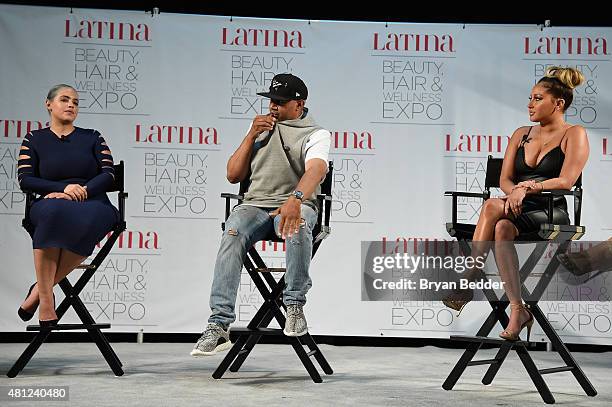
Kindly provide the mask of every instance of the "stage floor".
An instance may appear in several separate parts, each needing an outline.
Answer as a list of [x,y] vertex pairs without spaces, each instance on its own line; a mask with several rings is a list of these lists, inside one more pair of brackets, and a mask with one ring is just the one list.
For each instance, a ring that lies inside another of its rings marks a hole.
[[[544,404],[515,353],[511,352],[491,386],[484,386],[480,382],[487,366],[469,367],[452,391],[444,391],[440,386],[461,354],[462,350],[428,347],[364,347],[320,345],[334,371],[332,376],[323,376],[324,383],[314,384],[289,345],[258,344],[239,372],[229,372],[219,381],[210,376],[223,356],[196,358],[189,356],[193,343],[114,343],[113,347],[124,364],[125,376],[115,377],[93,343],[50,343],[43,346],[17,378],[9,379],[4,375],[25,347],[24,343],[0,344],[0,387],[69,386],[70,402],[0,402],[2,406],[20,405],[124,406],[229,406],[245,405],[276,406],[415,406],[439,407],[516,406],[540,406]],[[544,375],[558,405],[575,406],[612,406],[612,353],[580,353],[573,354],[599,393],[595,398],[587,397],[570,372]],[[555,352],[533,351],[532,355],[539,368],[555,367],[563,364]],[[481,350],[477,355],[478,359],[494,357],[495,349]]]

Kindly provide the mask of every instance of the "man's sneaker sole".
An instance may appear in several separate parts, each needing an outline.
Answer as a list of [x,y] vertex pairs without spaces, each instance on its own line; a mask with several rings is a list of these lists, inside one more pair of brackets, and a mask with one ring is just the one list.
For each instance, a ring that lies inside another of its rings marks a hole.
[[209,352],[204,352],[197,349],[193,349],[190,354],[190,355],[195,357],[210,356],[226,351],[232,347],[232,342],[228,341],[217,346],[213,351]]
[[283,330],[284,335],[292,337],[297,337],[305,335],[308,331],[306,328],[304,331],[300,332],[289,332],[285,330]]

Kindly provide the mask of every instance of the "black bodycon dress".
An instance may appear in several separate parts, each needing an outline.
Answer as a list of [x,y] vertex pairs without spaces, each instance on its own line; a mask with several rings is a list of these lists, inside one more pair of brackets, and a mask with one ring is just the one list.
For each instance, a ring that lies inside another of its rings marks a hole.
[[[529,142],[529,138],[530,128],[529,132],[524,136],[520,144],[515,157],[514,180],[515,183],[529,180],[533,180],[537,182],[559,177],[565,156],[560,146],[555,147],[546,154],[535,167],[530,167],[525,161],[525,150],[524,145]],[[541,224],[548,223],[548,199],[537,195],[528,195],[523,199],[522,214],[512,221],[516,226],[521,234],[535,232],[539,230]],[[569,224],[569,217],[567,211],[567,203],[564,196],[559,196],[554,198],[553,205],[553,224]]]

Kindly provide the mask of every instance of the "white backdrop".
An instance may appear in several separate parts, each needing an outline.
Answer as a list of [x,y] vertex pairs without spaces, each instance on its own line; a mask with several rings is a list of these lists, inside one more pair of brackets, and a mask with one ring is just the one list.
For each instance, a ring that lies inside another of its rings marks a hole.
[[[111,321],[114,332],[201,332],[209,313],[208,300],[223,211],[220,193],[237,190],[225,180],[225,161],[241,141],[253,115],[267,111],[267,101],[254,94],[266,88],[275,73],[294,72],[308,84],[310,113],[334,135],[334,206],[331,237],[325,241],[310,268],[314,286],[308,295],[307,317],[313,334],[334,335],[436,337],[475,332],[489,308],[486,303],[471,304],[459,319],[440,303],[361,302],[360,241],[369,240],[403,241],[449,239],[443,224],[450,218],[450,201],[442,196],[445,190],[481,191],[486,155],[502,156],[508,139],[516,127],[529,123],[526,108],[531,87],[550,63],[579,67],[588,82],[577,90],[567,121],[587,127],[592,152],[584,176],[585,197],[582,222],[587,228],[586,240],[606,239],[612,227],[609,211],[612,146],[610,142],[612,70],[607,41],[611,28],[558,28],[512,25],[399,24],[280,20],[163,14],[154,17],[140,12],[65,9],[0,5],[0,255],[2,259],[0,295],[0,333],[25,329],[15,312],[34,277],[30,239],[20,225],[24,202],[16,181],[16,155],[26,131],[46,126],[48,118],[42,102],[51,85],[64,82],[80,90],[81,108],[77,126],[99,129],[108,141],[115,159],[127,162],[127,232],[81,295],[97,321]],[[612,317],[609,303],[541,303],[566,342],[612,344]],[[262,300],[245,273],[237,302],[238,325],[246,325]],[[477,221],[478,202],[462,201],[461,219]],[[279,266],[284,262],[283,250],[261,244],[267,259]]]

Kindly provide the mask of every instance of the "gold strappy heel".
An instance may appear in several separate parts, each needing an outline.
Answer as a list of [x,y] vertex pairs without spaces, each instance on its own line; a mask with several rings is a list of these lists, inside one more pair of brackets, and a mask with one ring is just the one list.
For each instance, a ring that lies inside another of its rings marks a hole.
[[518,332],[513,332],[506,329],[499,334],[500,337],[506,340],[511,341],[516,341],[520,339],[519,336],[524,327],[527,327],[527,342],[529,342],[531,330],[533,326],[534,320],[533,315],[527,306],[523,304],[510,304],[511,309],[519,312],[522,310],[526,310],[530,316],[528,320],[521,324],[521,326]]

